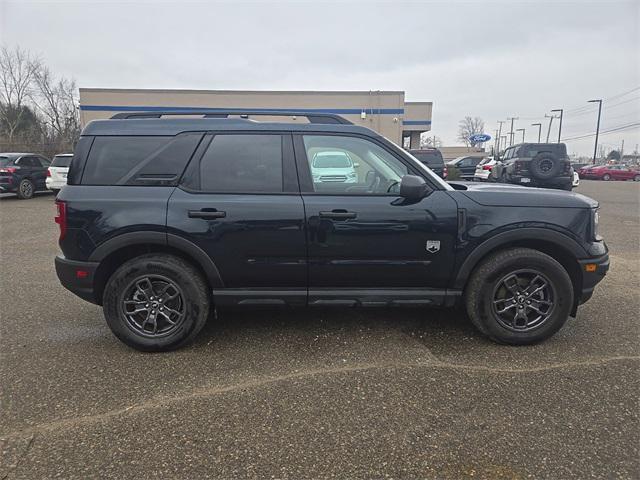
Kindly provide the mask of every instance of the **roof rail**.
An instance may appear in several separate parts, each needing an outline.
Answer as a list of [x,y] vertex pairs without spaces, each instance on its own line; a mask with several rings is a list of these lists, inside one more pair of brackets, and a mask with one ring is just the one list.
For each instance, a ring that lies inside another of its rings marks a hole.
[[229,115],[237,115],[247,119],[250,115],[255,116],[307,117],[309,123],[322,124],[341,124],[352,125],[352,122],[336,114],[302,111],[271,110],[219,109],[212,109],[199,110],[195,109],[162,111],[142,112],[123,112],[113,115],[110,119],[139,119],[160,118],[164,116],[172,116],[201,115],[205,118],[228,118]]

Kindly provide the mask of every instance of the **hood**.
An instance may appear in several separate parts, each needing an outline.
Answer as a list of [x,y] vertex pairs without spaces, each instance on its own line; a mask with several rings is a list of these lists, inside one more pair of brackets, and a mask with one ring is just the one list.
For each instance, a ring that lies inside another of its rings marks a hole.
[[450,182],[451,186],[462,194],[479,204],[487,206],[541,207],[570,208],[594,208],[598,206],[598,202],[586,196],[568,191],[502,184],[466,182]]

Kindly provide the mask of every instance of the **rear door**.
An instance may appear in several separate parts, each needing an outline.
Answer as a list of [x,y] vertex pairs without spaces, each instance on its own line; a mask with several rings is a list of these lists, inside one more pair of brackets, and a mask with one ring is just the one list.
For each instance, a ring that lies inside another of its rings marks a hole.
[[[309,271],[309,304],[343,302],[351,304],[367,297],[384,302],[404,296],[407,301],[414,301],[428,295],[429,290],[445,289],[454,261],[454,245],[457,228],[457,207],[455,202],[445,191],[436,190],[416,204],[407,202],[398,195],[399,182],[403,175],[418,173],[382,144],[365,137],[344,135],[306,134],[295,135],[296,157],[307,218]],[[346,152],[357,166],[355,182],[325,182],[311,175],[310,161],[321,152]]]
[[217,304],[306,304],[307,283],[306,241],[304,227],[304,208],[297,181],[291,135],[282,133],[230,132],[225,131],[208,134],[190,163],[180,185],[171,196],[168,207],[167,227],[170,234],[183,237],[195,244],[212,259],[220,274],[225,288],[214,291]]

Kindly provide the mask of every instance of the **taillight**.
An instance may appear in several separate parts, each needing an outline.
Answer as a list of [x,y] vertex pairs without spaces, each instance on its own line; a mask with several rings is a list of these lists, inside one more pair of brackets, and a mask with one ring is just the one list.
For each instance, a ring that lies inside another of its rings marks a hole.
[[443,178],[446,178],[448,174],[448,169],[445,165],[443,168]]
[[51,177],[51,173],[50,169],[47,169],[46,177],[47,175],[47,177]]
[[60,234],[59,239],[60,241],[64,239],[66,233],[67,223],[67,219],[66,204],[65,202],[56,200],[55,203],[57,211],[55,217],[55,221],[60,227]]
[[569,174],[571,171],[571,164],[568,160],[565,164],[565,173]]
[[520,171],[524,166],[524,162],[519,160],[514,163],[515,169],[516,171]]
[[11,174],[15,173],[18,169],[15,167],[8,167],[4,168],[0,168],[0,173],[11,173]]
[[492,170],[492,166],[490,165],[484,165],[482,168],[483,170],[490,171]]

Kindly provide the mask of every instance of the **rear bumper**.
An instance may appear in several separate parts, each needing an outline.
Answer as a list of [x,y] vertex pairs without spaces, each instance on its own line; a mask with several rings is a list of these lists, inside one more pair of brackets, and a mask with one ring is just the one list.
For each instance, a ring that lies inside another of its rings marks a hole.
[[45,182],[47,189],[54,190],[59,190],[67,184],[65,180],[55,180],[50,177],[47,177],[45,181]]
[[99,264],[98,263],[69,260],[59,254],[55,259],[55,263],[56,273],[61,284],[70,291],[81,298],[91,303],[98,304],[94,294],[94,276]]
[[[586,303],[591,297],[596,285],[602,280],[609,270],[610,262],[608,253],[597,257],[579,260],[579,262],[582,274],[582,289],[578,304]],[[588,267],[590,267],[591,271],[587,271]]]
[[568,176],[556,177],[546,180],[542,181],[527,175],[517,175],[513,174],[508,177],[510,183],[528,186],[537,187],[561,187],[573,184],[573,176]]

